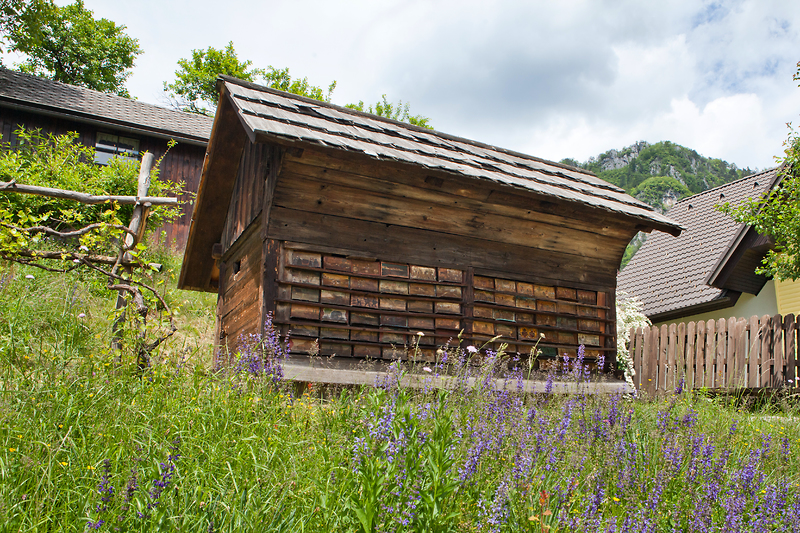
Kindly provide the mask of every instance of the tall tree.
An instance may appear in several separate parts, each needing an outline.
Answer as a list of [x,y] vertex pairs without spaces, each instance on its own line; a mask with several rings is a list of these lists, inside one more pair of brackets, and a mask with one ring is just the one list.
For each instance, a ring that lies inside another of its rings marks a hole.
[[288,68],[278,69],[270,66],[266,69],[252,67],[252,62],[248,60],[240,61],[231,41],[223,50],[210,47],[205,50],[193,49],[191,59],[181,59],[177,62],[180,68],[175,72],[176,79],[171,83],[164,83],[164,89],[173,101],[173,106],[186,111],[209,115],[213,115],[218,96],[216,86],[216,78],[222,74],[253,82],[260,82],[267,86],[322,101],[330,101],[330,96],[336,85],[335,81],[331,83],[326,94],[322,88],[310,85],[307,78],[292,79]]
[[131,72],[136,56],[142,53],[137,40],[124,33],[126,27],[104,18],[95,19],[92,11],[85,8],[82,0],[60,8],[51,0],[13,0],[3,8],[4,23],[2,28],[10,50],[23,53],[26,57],[19,66],[21,71],[104,92],[115,93],[122,96],[130,96],[124,85]]
[[[800,134],[789,124],[790,132],[784,144],[784,156],[777,158],[780,165],[778,171],[782,178],[779,186],[757,199],[752,199],[737,208],[733,208],[728,204],[721,205],[720,210],[729,214],[736,220],[752,226],[761,234],[771,236],[775,242],[775,246],[769,252],[756,272],[782,280],[797,280],[800,276]],[[800,82],[800,61],[793,80]]]
[[[212,47],[192,50],[190,59],[183,58],[178,61],[179,69],[175,71],[175,80],[170,83],[164,82],[164,90],[172,101],[173,107],[190,112],[208,115],[214,115],[218,97],[216,81],[220,74],[231,76],[248,81],[260,83],[266,86],[321,101],[330,102],[332,94],[337,84],[335,80],[325,89],[310,84],[307,77],[293,79],[288,68],[281,69],[269,66],[265,69],[252,66],[252,61],[239,59],[231,41],[223,50]],[[388,101],[384,94],[381,101],[367,108],[362,100],[346,107],[409,123],[431,129],[428,118],[420,115],[412,116],[409,111],[410,105],[401,101],[395,104]]]

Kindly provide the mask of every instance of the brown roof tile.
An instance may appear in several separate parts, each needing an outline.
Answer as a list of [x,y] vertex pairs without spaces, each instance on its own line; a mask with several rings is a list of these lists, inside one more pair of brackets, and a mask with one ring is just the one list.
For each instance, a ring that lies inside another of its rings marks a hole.
[[734,206],[741,204],[746,198],[757,198],[772,186],[776,178],[776,169],[770,169],[686,198],[675,204],[667,213],[669,217],[685,227],[685,231],[677,238],[660,233],[651,234],[631,261],[618,275],[618,289],[642,300],[644,313],[650,317],[676,312],[682,309],[711,303],[725,296],[725,290],[705,284],[706,278],[742,228],[741,224],[715,209],[716,205],[727,202]]

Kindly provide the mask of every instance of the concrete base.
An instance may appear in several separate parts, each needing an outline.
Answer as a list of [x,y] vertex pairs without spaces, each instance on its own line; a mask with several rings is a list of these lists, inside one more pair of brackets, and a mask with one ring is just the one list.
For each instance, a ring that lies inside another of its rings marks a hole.
[[[330,359],[299,357],[290,357],[283,365],[284,379],[292,381],[344,385],[375,385],[386,382],[390,378],[388,361],[359,361],[343,359]],[[551,389],[553,393],[562,394],[586,393],[595,394],[634,393],[633,389],[626,381],[601,379],[577,383],[573,381],[560,380],[560,376],[555,376]],[[423,370],[424,364],[418,364],[408,368],[404,366],[399,375],[401,386],[415,388],[455,388],[459,382],[458,377],[449,375],[438,376]],[[514,379],[493,378],[495,390],[507,390],[544,393],[547,384],[545,379],[524,380],[520,383]],[[478,377],[469,377],[467,383],[469,387],[474,386]]]

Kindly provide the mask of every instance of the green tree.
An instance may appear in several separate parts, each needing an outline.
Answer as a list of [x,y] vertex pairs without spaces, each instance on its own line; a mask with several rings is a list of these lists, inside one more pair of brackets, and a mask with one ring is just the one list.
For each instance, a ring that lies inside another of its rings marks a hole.
[[[735,209],[727,203],[720,207],[721,211],[731,215],[735,220],[749,225],[763,235],[769,235],[775,242],[775,246],[769,251],[764,259],[761,267],[757,268],[756,272],[782,280],[797,280],[800,276],[800,134],[789,124],[790,133],[784,144],[784,155],[778,159],[780,166],[778,170],[781,180],[778,186],[757,199],[750,199]],[[794,80],[800,82],[800,62],[798,62]]]
[[82,0],[63,7],[56,6],[52,0],[13,0],[3,8],[3,31],[10,50],[23,53],[26,57],[19,66],[21,71],[67,83],[123,96],[130,96],[124,85],[131,72],[136,56],[142,53],[137,40],[124,33],[126,27],[104,18],[95,19],[92,11],[85,8]]
[[330,84],[327,93],[322,88],[310,85],[307,78],[292,79],[288,68],[278,69],[270,66],[266,69],[252,67],[252,62],[248,60],[240,61],[233,47],[233,43],[229,42],[227,46],[222,50],[211,47],[205,50],[193,49],[191,59],[181,59],[177,62],[180,68],[175,72],[176,79],[171,83],[164,83],[164,89],[174,101],[175,107],[185,111],[213,116],[218,96],[216,85],[217,77],[222,74],[253,82],[260,82],[267,86],[322,101],[330,101],[330,96],[336,85],[335,81]]
[[399,101],[395,104],[389,102],[385,93],[379,102],[366,108],[364,102],[360,101],[356,104],[349,104],[345,107],[352,109],[373,114],[387,118],[401,121],[429,129],[433,129],[429,122],[430,119],[421,115],[412,116],[410,113],[410,104]]

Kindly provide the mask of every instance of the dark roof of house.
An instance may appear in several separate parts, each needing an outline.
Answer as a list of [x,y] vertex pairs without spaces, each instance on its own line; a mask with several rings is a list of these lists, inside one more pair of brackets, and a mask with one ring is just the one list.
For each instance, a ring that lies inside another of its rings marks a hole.
[[135,130],[145,134],[202,144],[206,144],[210,136],[213,118],[169,109],[131,99],[92,90],[6,69],[0,67],[0,105],[32,110],[59,116],[68,116],[78,121],[105,124]]
[[277,138],[362,153],[373,158],[407,163],[463,175],[471,178],[486,179],[538,193],[640,219],[646,226],[676,235],[680,233],[680,225],[656,212],[648,205],[627,195],[624,190],[583,170],[431,130],[275,90],[226,76],[220,76],[252,140]]
[[730,256],[731,249],[738,246],[747,227],[717,210],[715,206],[728,202],[735,207],[748,198],[757,198],[777,184],[777,169],[770,169],[683,199],[674,205],[668,212],[669,217],[687,228],[677,239],[660,234],[651,235],[629,263],[618,275],[618,291],[637,297],[642,301],[644,313],[652,319],[661,320],[732,305],[739,296],[722,287],[708,285],[712,273],[719,271]]

